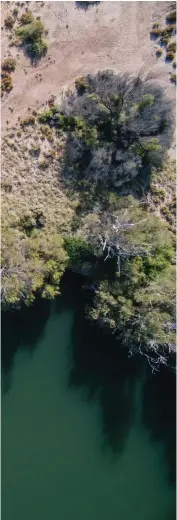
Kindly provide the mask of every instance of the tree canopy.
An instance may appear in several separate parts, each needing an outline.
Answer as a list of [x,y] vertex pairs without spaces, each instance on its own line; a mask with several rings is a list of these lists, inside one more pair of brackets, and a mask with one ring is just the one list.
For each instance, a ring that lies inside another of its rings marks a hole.
[[[89,75],[76,81],[76,89],[74,93],[69,93],[64,99],[60,112],[68,121],[69,134],[68,138],[66,170],[67,174],[75,175],[77,179],[84,178],[92,183],[102,185],[109,188],[112,186],[117,188],[122,184],[134,178],[140,173],[147,173],[153,164],[158,166],[162,163],[165,152],[170,143],[173,131],[172,104],[166,97],[163,89],[159,86],[149,77],[140,75],[133,77],[127,74],[118,76],[111,71],[104,71],[93,75]],[[60,119],[55,113],[54,124],[60,126]]]

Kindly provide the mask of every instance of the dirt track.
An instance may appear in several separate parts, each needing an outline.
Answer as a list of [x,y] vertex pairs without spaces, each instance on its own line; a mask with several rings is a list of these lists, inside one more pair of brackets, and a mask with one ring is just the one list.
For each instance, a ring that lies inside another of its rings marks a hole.
[[[146,70],[152,70],[154,75],[168,91],[168,95],[175,96],[175,88],[170,83],[168,73],[172,68],[156,58],[154,46],[150,40],[149,33],[153,19],[164,19],[165,13],[169,7],[169,2],[109,2],[105,1],[96,6],[91,7],[86,11],[77,8],[75,2],[45,2],[43,8],[40,2],[30,2],[30,7],[36,16],[40,15],[43,22],[49,32],[47,37],[49,45],[48,54],[41,61],[37,67],[32,67],[28,59],[24,56],[23,51],[9,46],[8,31],[2,30],[2,58],[10,51],[13,57],[19,54],[17,67],[13,77],[14,88],[8,96],[2,103],[2,127],[7,120],[14,124],[19,116],[24,117],[28,111],[28,107],[35,109],[46,103],[51,94],[58,96],[65,87],[72,86],[75,78],[86,73],[107,68],[122,72],[126,71],[134,73],[142,67]],[[15,6],[14,2],[2,3],[2,26],[4,14]],[[36,79],[36,74],[42,74],[42,80]],[[9,110],[9,106],[13,109],[12,114]],[[19,12],[24,12],[25,6]]]

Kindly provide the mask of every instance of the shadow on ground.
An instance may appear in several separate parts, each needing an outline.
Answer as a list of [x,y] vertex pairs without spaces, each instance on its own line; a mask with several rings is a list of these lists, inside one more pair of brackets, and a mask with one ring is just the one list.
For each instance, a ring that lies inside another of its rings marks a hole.
[[86,11],[91,7],[96,6],[100,4],[100,1],[76,1],[75,4],[77,9],[81,9]]
[[23,307],[19,310],[7,311],[2,312],[1,319],[1,352],[2,374],[2,386],[3,392],[7,392],[11,385],[11,372],[13,367],[14,357],[19,347],[20,348],[28,349],[28,351],[32,353],[40,340],[41,340],[44,334],[45,328],[50,312],[50,302],[39,299],[36,299],[33,305],[29,307]]

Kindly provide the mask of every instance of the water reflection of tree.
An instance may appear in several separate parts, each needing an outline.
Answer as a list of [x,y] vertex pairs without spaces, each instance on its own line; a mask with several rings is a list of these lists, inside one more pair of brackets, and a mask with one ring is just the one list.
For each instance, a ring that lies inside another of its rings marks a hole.
[[15,355],[19,347],[20,348],[28,349],[28,351],[32,353],[40,339],[41,339],[44,333],[44,329],[50,313],[50,303],[47,301],[36,299],[33,305],[29,307],[23,306],[20,310],[8,311],[2,312],[1,319],[1,351],[2,373],[2,387],[4,392],[8,391],[9,389],[11,377],[10,377]]
[[[141,373],[141,361],[138,357],[128,358],[126,350],[123,350],[113,337],[107,336],[95,326],[91,327],[84,314],[86,300],[92,299],[92,292],[82,290],[83,280],[82,276],[66,273],[61,284],[62,297],[57,299],[54,306],[56,313],[60,312],[64,308],[75,308],[75,320],[72,332],[71,370],[69,376],[69,382],[71,386],[84,388],[88,400],[96,400],[100,406],[102,416],[103,446],[109,445],[114,452],[121,453],[124,448],[132,424],[135,416],[135,393],[137,378]],[[144,384],[142,408],[142,420],[144,424],[152,433],[153,438],[157,441],[161,440],[165,448],[171,481],[175,480],[176,408],[175,395],[176,395],[175,376],[171,371],[162,370],[155,375],[151,375],[150,369]],[[19,347],[26,349],[32,353],[44,334],[46,324],[50,314],[50,302],[38,300],[29,308],[24,307],[20,311],[2,312],[1,329],[2,382],[4,391],[9,390],[9,378],[13,365],[14,357]]]
[[174,373],[169,369],[162,367],[160,371],[155,376],[150,373],[145,382],[143,396],[143,402],[142,419],[145,425],[151,432],[153,439],[157,441],[162,441],[165,449],[168,466],[170,482],[175,483],[176,477],[176,400],[176,378]]
[[[85,316],[85,305],[92,296],[91,291],[82,291],[83,280],[78,276],[73,280],[71,275],[68,274],[65,278],[62,290],[63,292],[62,303],[67,306],[75,306],[75,319],[72,332],[71,370],[69,376],[69,385],[84,388],[86,397],[89,401],[96,400],[100,406],[102,419],[103,443],[103,448],[109,445],[114,452],[121,453],[124,448],[135,414],[134,402],[136,382],[140,367],[139,358],[128,358],[127,353],[115,340],[114,336],[106,336],[99,328],[91,326]],[[56,312],[60,312],[61,300],[57,300],[55,308]]]

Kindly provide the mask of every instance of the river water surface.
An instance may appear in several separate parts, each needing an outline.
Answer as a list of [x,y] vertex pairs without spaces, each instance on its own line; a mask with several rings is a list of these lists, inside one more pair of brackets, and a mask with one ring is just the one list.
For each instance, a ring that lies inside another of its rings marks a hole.
[[89,330],[89,326],[82,322],[82,305],[76,305],[78,294],[70,296],[66,305],[65,298],[50,304],[41,302],[26,311],[2,316],[2,367],[3,371],[2,424],[2,520],[173,520],[175,516],[175,485],[174,481],[175,445],[175,387],[174,376],[164,374],[153,376],[124,355],[117,356],[115,345],[110,345],[107,337],[101,346],[101,337]]

